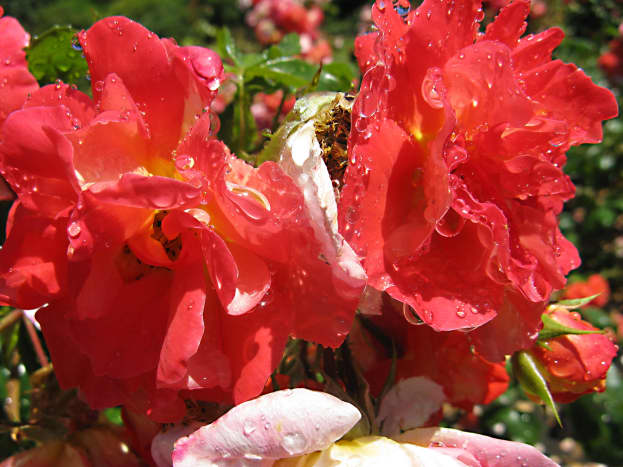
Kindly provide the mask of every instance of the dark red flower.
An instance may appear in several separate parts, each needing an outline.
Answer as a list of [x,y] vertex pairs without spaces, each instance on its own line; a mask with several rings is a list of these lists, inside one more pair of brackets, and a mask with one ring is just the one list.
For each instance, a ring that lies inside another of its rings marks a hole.
[[148,412],[158,421],[178,420],[184,415],[184,397],[237,403],[258,395],[280,359],[290,334],[329,346],[339,346],[348,330],[363,286],[363,277],[351,275],[343,249],[312,218],[299,187],[272,161],[255,168],[234,157],[214,136],[219,124],[208,109],[224,76],[219,56],[206,48],[180,47],[125,18],[106,18],[79,35],[93,83],[93,99],[63,84],[50,85],[33,94],[23,110],[12,113],[3,127],[2,166],[18,197],[12,212],[8,239],[0,255],[0,298],[18,307],[31,308],[47,304],[37,314],[62,387],[78,386],[87,402],[98,408],[124,403],[137,412]]
[[[557,402],[566,403],[574,401],[581,395],[593,392],[603,392],[606,387],[606,376],[612,360],[616,355],[618,349],[605,334],[598,333],[574,335],[569,334],[553,338],[544,342],[547,346],[535,345],[528,351],[535,359],[540,368],[541,373],[546,380],[552,396]],[[591,325],[582,319],[580,314],[563,308],[551,307],[547,311],[547,315],[559,324],[573,329],[598,331]]]
[[580,264],[575,247],[560,234],[557,217],[565,200],[573,196],[574,187],[562,170],[566,150],[573,145],[602,140],[601,120],[617,115],[616,101],[609,91],[594,85],[578,67],[551,59],[551,51],[562,41],[563,33],[557,28],[521,38],[531,4],[526,0],[518,0],[505,7],[483,35],[477,31],[483,14],[479,0],[425,0],[417,10],[409,11],[388,1],[377,1],[372,12],[378,31],[356,39],[356,54],[364,75],[359,96],[355,102],[349,147],[352,158],[346,173],[340,204],[340,227],[346,239],[363,258],[371,285],[412,306],[420,318],[436,330],[475,329],[468,336],[483,356],[495,360],[534,341],[540,322],[539,316],[553,289],[563,288],[567,272]]
[[[475,404],[486,404],[494,400],[508,388],[509,377],[503,363],[492,363],[481,355],[471,346],[466,334],[460,331],[438,332],[425,325],[404,326],[403,307],[401,303],[392,299],[385,295],[383,299],[383,316],[371,316],[366,319],[387,338],[391,338],[394,344],[397,357],[396,368],[396,382],[416,376],[423,376],[439,384],[443,389],[448,402],[456,406],[469,410]],[[357,325],[350,337],[351,347],[356,358],[363,363],[372,392],[376,394],[380,393],[388,377],[392,363],[392,357],[388,342],[384,342],[385,348],[381,347],[381,342],[374,337],[379,335],[375,332],[369,333],[364,327]]]

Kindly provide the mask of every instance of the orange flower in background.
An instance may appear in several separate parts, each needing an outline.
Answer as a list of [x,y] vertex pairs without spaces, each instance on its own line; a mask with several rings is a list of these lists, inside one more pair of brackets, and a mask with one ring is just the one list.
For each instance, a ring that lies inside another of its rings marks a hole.
[[[606,335],[599,333],[575,335],[571,334],[555,337],[544,342],[545,346],[535,345],[528,352],[533,356],[540,368],[542,376],[546,379],[550,391],[555,401],[563,403],[572,402],[582,395],[593,392],[603,392],[606,387],[606,376],[612,360],[616,355],[618,348]],[[579,313],[570,311],[564,308],[550,307],[545,314],[560,324],[573,329],[599,331],[594,327],[582,319]]]
[[610,295],[610,287],[608,282],[601,274],[593,274],[585,281],[579,281],[568,285],[563,294],[564,299],[578,299],[587,297],[598,294],[598,296],[582,307],[594,306],[597,307],[602,307],[609,301]]
[[415,10],[409,10],[407,2],[376,1],[372,14],[378,31],[356,38],[356,53],[363,75],[360,93],[354,105],[349,150],[351,158],[340,199],[340,230],[363,260],[370,285],[411,306],[422,321],[439,331],[472,330],[466,337],[483,357],[498,362],[518,348],[527,347],[537,338],[541,312],[552,291],[564,287],[567,273],[581,263],[575,248],[559,231],[557,218],[565,201],[574,195],[574,186],[562,170],[570,146],[602,140],[601,121],[617,115],[617,104],[611,92],[597,86],[576,66],[551,59],[551,53],[564,36],[557,28],[522,37],[531,2],[518,0],[504,7],[482,35],[478,31],[483,15],[480,0],[426,0]]
[[18,196],[10,215],[7,240],[0,254],[0,299],[20,308],[42,307],[37,314],[61,386],[77,388],[94,409],[124,404],[161,422],[182,419],[187,398],[237,403],[258,396],[281,358],[287,340],[291,335],[334,347],[341,344],[350,327],[364,281],[350,266],[358,263],[311,216],[300,188],[272,161],[255,168],[237,158],[214,136],[219,124],[208,110],[224,77],[221,61],[213,51],[199,47],[180,47],[123,17],[103,19],[79,35],[92,80],[93,99],[61,82],[35,91],[23,109],[10,114],[1,130],[0,165]]

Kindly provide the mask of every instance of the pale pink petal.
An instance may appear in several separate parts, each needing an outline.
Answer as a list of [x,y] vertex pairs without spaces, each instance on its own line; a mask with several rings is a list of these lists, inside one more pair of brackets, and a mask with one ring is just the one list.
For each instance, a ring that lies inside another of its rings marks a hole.
[[421,428],[409,431],[394,438],[399,442],[416,444],[422,446],[430,446],[436,448],[444,448],[444,453],[451,453],[452,447],[459,451],[466,451],[472,454],[482,466],[493,467],[511,467],[515,466],[546,467],[554,467],[558,465],[533,447],[526,444],[493,438],[482,435],[453,429],[437,428]]
[[381,403],[377,420],[382,424],[382,434],[390,437],[403,431],[422,426],[428,421],[431,416],[441,409],[443,402],[447,399],[442,386],[425,377],[418,376],[400,380],[384,397]]
[[344,435],[361,417],[360,412],[353,406],[325,393],[299,388],[298,389],[277,391],[239,405],[212,424],[203,427],[191,435],[177,441],[173,455],[173,463],[176,467],[238,465],[254,461],[256,466],[262,459],[278,459],[296,456],[315,451],[325,449],[332,443]]

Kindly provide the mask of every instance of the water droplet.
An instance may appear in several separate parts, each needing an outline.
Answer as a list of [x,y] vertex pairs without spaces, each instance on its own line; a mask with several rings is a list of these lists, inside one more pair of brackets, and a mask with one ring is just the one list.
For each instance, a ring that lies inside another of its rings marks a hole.
[[192,156],[185,154],[181,154],[176,156],[174,161],[176,167],[178,171],[185,171],[190,169],[194,166],[195,162],[194,158]]
[[282,442],[282,446],[289,454],[294,455],[298,454],[303,453],[308,444],[306,438],[300,433],[289,433],[284,435]]
[[211,80],[207,83],[208,90],[215,91],[219,88],[220,82],[221,81],[217,78],[215,78]]
[[346,211],[345,216],[345,218],[348,223],[353,224],[359,220],[359,213],[353,206],[349,206]]
[[443,95],[445,91],[442,80],[442,73],[440,69],[436,67],[430,67],[427,71],[422,83],[421,88],[422,97],[429,105],[435,109],[439,109],[443,108]]
[[72,238],[75,238],[79,236],[81,232],[81,228],[79,224],[76,222],[72,222],[68,227],[67,231],[69,236]]
[[405,318],[410,324],[415,325],[421,325],[426,324],[418,315],[414,309],[414,308],[407,304],[408,303],[403,303],[403,314]]
[[79,52],[83,52],[81,51],[83,50],[77,37],[74,37],[72,40],[71,45],[73,49]]
[[245,422],[243,426],[243,434],[248,437],[249,436],[254,432],[255,432],[256,428],[255,424],[251,421],[249,420]]
[[260,192],[250,187],[235,184],[227,182],[228,189],[227,196],[247,218],[252,221],[261,222],[266,219],[271,208],[270,203],[266,197]]

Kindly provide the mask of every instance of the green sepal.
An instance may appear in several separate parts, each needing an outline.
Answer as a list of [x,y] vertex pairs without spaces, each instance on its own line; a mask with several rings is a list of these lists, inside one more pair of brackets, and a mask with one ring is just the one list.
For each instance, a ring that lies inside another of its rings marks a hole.
[[555,303],[554,305],[562,307],[569,309],[575,309],[583,306],[584,305],[589,303],[602,293],[599,293],[592,296],[574,299],[563,300]]
[[603,334],[605,331],[595,330],[582,330],[566,326],[561,324],[546,314],[543,314],[541,318],[544,326],[539,333],[538,341],[546,341],[560,336],[569,334],[573,335],[594,334]]
[[559,425],[562,426],[555,404],[546,381],[533,357],[527,351],[518,351],[512,357],[512,364],[513,372],[523,390],[541,399],[542,402],[552,410]]

